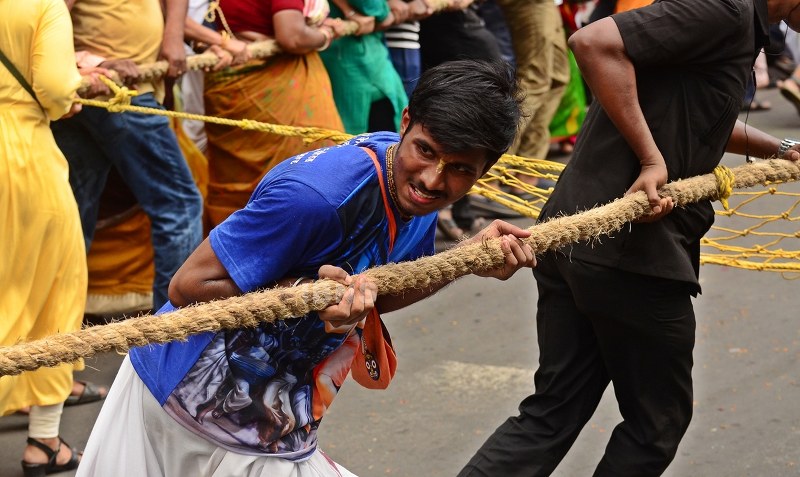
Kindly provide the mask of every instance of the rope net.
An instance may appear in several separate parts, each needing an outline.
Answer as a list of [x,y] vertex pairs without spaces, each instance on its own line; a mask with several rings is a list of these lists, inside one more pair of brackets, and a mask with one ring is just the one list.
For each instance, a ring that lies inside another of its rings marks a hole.
[[[727,211],[718,207],[716,224],[701,242],[701,263],[729,266],[751,270],[782,272],[786,278],[800,278],[800,214],[800,193],[793,191],[790,183],[779,185],[768,185],[757,191],[737,191],[731,198],[732,206]],[[758,211],[765,209],[760,199],[770,197],[767,206],[774,211],[767,214]]]

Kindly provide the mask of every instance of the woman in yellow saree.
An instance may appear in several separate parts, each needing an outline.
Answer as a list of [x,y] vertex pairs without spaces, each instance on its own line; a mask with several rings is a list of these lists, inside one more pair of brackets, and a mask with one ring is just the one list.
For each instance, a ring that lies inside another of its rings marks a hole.
[[[86,260],[77,205],[68,182],[67,162],[57,147],[49,126],[50,120],[64,116],[70,109],[81,79],[75,65],[70,18],[64,0],[27,0],[23,1],[0,1],[0,86],[0,243],[4,244],[0,262],[0,345],[10,345],[23,340],[39,339],[52,334],[77,330],[81,325],[86,294]],[[0,378],[0,416],[30,406],[27,446],[23,453],[22,467],[26,477],[76,468],[79,455],[59,438],[59,425],[64,402],[73,388],[73,363],[66,363],[59,366]]]

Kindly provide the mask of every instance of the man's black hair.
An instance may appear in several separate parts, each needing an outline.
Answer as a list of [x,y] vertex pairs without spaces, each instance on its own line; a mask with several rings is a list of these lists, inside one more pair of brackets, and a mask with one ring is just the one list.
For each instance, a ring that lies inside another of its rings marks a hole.
[[421,77],[410,99],[408,110],[410,121],[408,128],[419,123],[447,153],[458,153],[474,150],[484,150],[488,162],[487,169],[511,146],[516,135],[521,115],[520,105],[521,99],[513,68],[507,62],[495,61],[460,60],[444,63],[428,70]]

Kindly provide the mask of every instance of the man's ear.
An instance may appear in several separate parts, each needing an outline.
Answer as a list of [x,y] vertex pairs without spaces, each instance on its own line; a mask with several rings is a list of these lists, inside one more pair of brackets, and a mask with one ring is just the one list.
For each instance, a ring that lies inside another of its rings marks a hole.
[[405,107],[402,113],[400,129],[400,135],[402,139],[410,123],[410,117],[408,113],[408,107]]

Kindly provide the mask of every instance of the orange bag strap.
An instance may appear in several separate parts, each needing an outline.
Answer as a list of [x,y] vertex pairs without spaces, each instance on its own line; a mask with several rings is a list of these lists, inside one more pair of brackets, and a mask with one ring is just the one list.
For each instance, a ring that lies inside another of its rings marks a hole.
[[[377,309],[373,309],[366,318],[364,327],[361,333],[360,342],[351,366],[351,374],[356,382],[369,389],[386,389],[396,372],[397,360],[388,331],[383,324]],[[397,227],[395,217],[390,205],[389,198],[380,163],[375,152],[368,148],[361,147],[370,156],[377,171],[380,187],[389,227],[389,254],[392,251],[397,233]]]
[[397,233],[397,227],[395,217],[390,205],[389,198],[387,194],[387,187],[384,183],[382,168],[375,152],[367,147],[361,147],[371,158],[378,174],[378,179],[381,191],[382,198],[386,213],[389,227],[389,241],[388,254],[392,252]]

